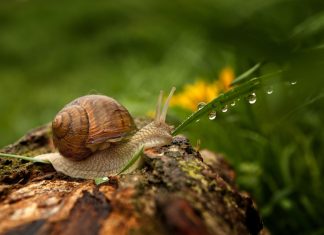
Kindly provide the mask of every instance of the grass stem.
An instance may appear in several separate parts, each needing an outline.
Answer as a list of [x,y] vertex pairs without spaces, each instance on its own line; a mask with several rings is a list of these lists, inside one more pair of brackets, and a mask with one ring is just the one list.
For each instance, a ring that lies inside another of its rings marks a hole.
[[19,159],[26,160],[31,162],[35,162],[47,164],[50,164],[50,162],[45,160],[37,159],[36,159],[32,157],[23,156],[19,155],[12,154],[0,153],[0,157],[5,157]]

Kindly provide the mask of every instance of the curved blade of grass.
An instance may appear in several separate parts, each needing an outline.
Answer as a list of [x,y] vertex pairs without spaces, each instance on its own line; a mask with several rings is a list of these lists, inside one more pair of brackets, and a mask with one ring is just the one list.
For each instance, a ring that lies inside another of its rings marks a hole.
[[248,70],[242,74],[237,77],[231,84],[233,87],[233,85],[237,85],[242,83],[246,81],[249,77],[252,74],[263,64],[260,62],[258,63]]
[[125,166],[117,175],[119,175],[123,173],[129,169],[142,155],[143,154],[144,146],[142,146],[139,151],[134,154],[134,155],[130,160]]
[[35,162],[47,164],[52,164],[48,161],[39,159],[36,159],[32,157],[23,156],[19,155],[12,154],[0,153],[0,157],[5,157],[19,159],[26,160],[31,162]]
[[172,135],[175,135],[182,131],[183,129],[192,123],[199,119],[207,113],[212,112],[210,111],[215,110],[216,111],[221,109],[223,105],[251,92],[252,92],[261,87],[261,83],[260,79],[256,78],[254,78],[249,81],[237,87],[232,89],[224,94],[221,95],[216,98],[207,104],[202,108],[193,113],[183,122],[178,126],[175,129],[172,133]]

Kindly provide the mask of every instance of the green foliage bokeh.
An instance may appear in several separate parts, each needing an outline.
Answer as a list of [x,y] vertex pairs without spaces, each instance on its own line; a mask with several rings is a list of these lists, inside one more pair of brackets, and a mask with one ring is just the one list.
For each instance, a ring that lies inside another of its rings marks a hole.
[[[281,70],[285,72],[272,77],[274,94],[267,95],[265,90],[257,90],[257,103],[250,106],[244,98],[227,112],[218,114],[216,120],[211,122],[206,118],[188,128],[185,133],[194,144],[200,138],[202,146],[223,153],[236,169],[240,187],[250,192],[256,200],[266,225],[273,234],[324,234],[324,228],[322,224],[324,200],[323,190],[323,118],[324,30],[324,1],[290,0],[247,1],[230,0],[176,1],[91,1],[64,1],[18,0],[0,2],[0,147],[10,144],[30,129],[50,121],[58,110],[71,100],[79,96],[92,93],[100,93],[115,97],[135,116],[143,116],[153,110],[160,89],[167,91],[175,85],[179,93],[185,84],[192,83],[199,77],[211,81],[217,79],[219,71],[226,66],[231,66],[238,75],[260,61],[265,63],[255,76],[260,76]],[[170,111],[170,122],[177,124],[191,112],[172,107]],[[295,86],[288,85],[292,81],[298,81]]]

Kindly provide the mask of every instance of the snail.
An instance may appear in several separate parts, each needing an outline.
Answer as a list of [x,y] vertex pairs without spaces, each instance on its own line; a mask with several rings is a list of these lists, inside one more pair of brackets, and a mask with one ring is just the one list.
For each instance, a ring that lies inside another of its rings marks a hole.
[[[74,178],[94,179],[94,178],[117,175],[132,158],[137,153],[142,149],[146,149],[155,147],[159,147],[172,143],[171,127],[166,122],[167,109],[171,98],[175,90],[173,87],[162,109],[163,90],[161,91],[158,99],[154,121],[145,126],[141,129],[137,130],[132,117],[126,109],[114,99],[103,95],[89,95],[78,98],[65,106],[62,110],[58,112],[52,123],[53,141],[58,152],[39,155],[34,158],[49,161],[57,171]],[[141,160],[137,160],[125,173],[130,172],[137,168]]]

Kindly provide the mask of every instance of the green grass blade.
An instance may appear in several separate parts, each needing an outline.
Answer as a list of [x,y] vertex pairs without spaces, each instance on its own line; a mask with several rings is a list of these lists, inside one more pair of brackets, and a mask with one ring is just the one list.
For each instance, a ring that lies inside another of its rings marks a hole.
[[262,64],[261,62],[259,63],[258,63],[248,70],[242,74],[237,77],[231,84],[232,85],[236,85],[240,84],[244,82],[248,79],[250,75],[254,73]]
[[139,151],[134,154],[134,155],[130,160],[125,166],[117,175],[119,175],[123,173],[127,170],[142,156],[144,148],[144,146],[142,146]]
[[238,87],[232,89],[224,94],[221,95],[216,98],[204,106],[204,107],[190,115],[187,119],[178,126],[175,129],[172,133],[172,135],[175,135],[182,131],[183,129],[192,123],[199,119],[207,113],[211,112],[213,110],[217,111],[221,109],[224,105],[240,97],[250,93],[261,87],[261,83],[259,79],[258,78],[254,78],[249,81],[243,84]]
[[12,154],[0,153],[0,157],[5,157],[19,159],[26,160],[31,162],[35,162],[47,164],[52,164],[48,161],[39,159],[36,159],[32,157],[23,156],[19,155]]
[[109,178],[107,177],[101,177],[99,178],[95,178],[94,181],[96,185],[99,185],[106,182],[109,182]]

